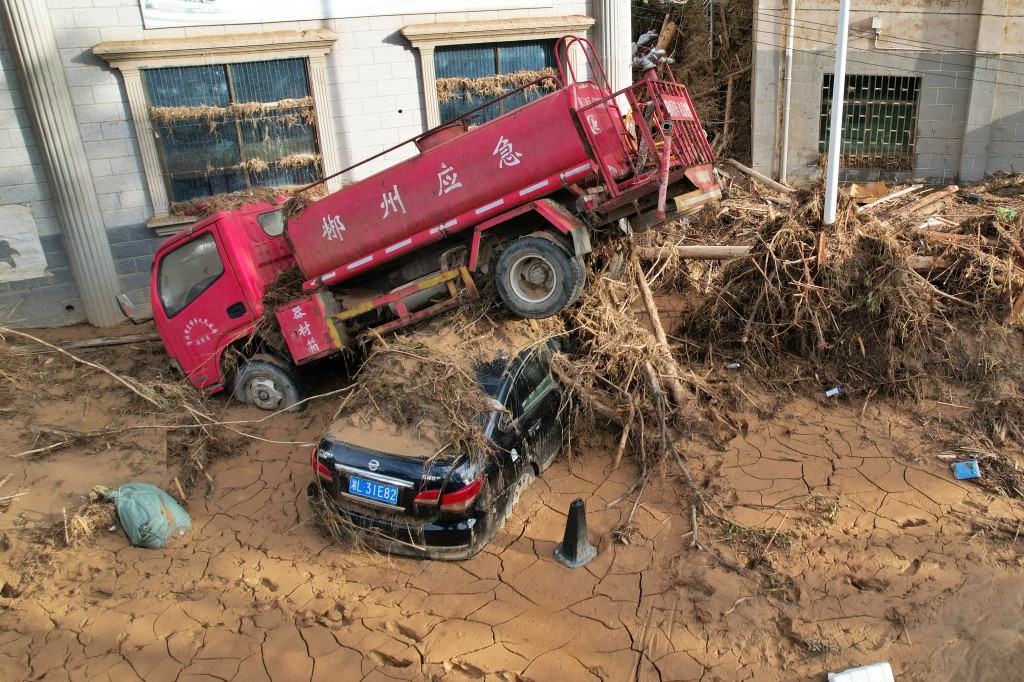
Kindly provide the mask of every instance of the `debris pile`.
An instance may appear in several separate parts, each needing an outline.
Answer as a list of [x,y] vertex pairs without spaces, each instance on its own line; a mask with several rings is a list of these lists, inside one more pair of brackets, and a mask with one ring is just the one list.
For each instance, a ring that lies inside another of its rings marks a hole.
[[675,80],[687,87],[699,116],[711,136],[711,146],[717,157],[730,156],[749,157],[751,146],[751,111],[750,107],[753,19],[750,3],[734,0],[717,3],[690,2],[680,3],[669,0],[646,0],[642,2],[633,1],[633,35],[638,36],[652,30],[660,36],[656,45],[674,59],[673,73]]

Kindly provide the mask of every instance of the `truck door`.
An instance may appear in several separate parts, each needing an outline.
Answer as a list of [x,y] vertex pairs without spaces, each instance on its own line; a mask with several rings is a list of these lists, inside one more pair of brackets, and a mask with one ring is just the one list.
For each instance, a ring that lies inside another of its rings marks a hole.
[[251,323],[251,312],[231,266],[223,256],[223,248],[215,231],[208,229],[199,232],[161,256],[155,265],[154,283],[157,288],[159,304],[153,312],[158,328],[168,351],[178,362],[191,383],[198,388],[206,388],[220,383],[222,379],[218,359],[218,352],[235,331]]

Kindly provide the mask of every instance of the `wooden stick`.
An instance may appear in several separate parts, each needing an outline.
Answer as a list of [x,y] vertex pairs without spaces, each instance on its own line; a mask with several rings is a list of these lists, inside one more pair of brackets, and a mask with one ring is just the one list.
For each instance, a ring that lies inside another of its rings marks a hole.
[[146,394],[123,377],[100,365],[82,359],[53,344],[49,343],[27,333],[0,326],[0,335],[11,334],[22,337],[49,348],[79,363],[96,369],[108,375],[137,395],[156,407],[161,407],[161,404],[154,398]]
[[882,204],[899,197],[903,196],[921,189],[925,185],[917,184],[897,191],[882,197],[875,201],[868,204],[856,207],[857,212],[871,213],[873,209]]
[[798,190],[783,185],[752,169],[742,164],[732,158],[724,160],[733,166],[743,173],[773,189],[788,194],[794,193]]
[[772,545],[780,530],[782,526],[788,518],[788,511],[787,511],[772,535],[761,554],[760,560],[763,561]]
[[26,451],[8,455],[11,458],[20,458],[49,451],[66,445],[70,442],[66,440],[51,445]]
[[672,43],[676,36],[678,28],[676,24],[671,19],[667,13],[664,18],[655,49],[662,49],[668,52],[668,48]]
[[687,245],[689,246],[663,247],[641,247],[636,250],[641,259],[647,261],[666,260],[676,256],[683,258],[695,260],[727,260],[748,255],[752,247],[748,246]]
[[[693,245],[691,246],[663,247],[645,247],[637,249],[638,256],[644,261],[666,260],[675,256],[697,260],[727,260],[743,257],[750,255],[752,247],[748,246],[729,246]],[[925,272],[949,267],[952,262],[938,257],[910,255],[907,260],[912,269],[919,272]],[[954,238],[958,235],[947,235]]]
[[178,477],[174,477],[173,480],[180,497],[183,503],[187,504],[187,499],[180,482]]
[[892,210],[887,213],[887,218],[909,215],[927,206],[950,196],[959,190],[959,186],[954,184],[919,199],[903,207]]
[[1007,319],[1008,322],[1012,323],[1019,319],[1022,313],[1024,313],[1024,290],[1022,290],[1013,302],[1010,312]]
[[616,469],[619,467],[627,442],[635,414],[635,408],[631,404],[629,413],[624,426],[622,432],[616,453],[613,462],[613,468]]
[[680,378],[680,373],[677,365],[672,355],[665,331],[661,323],[659,312],[643,270],[635,253],[632,259],[638,285],[653,328],[657,347],[663,368],[668,376],[670,390],[677,405],[682,410],[687,410],[693,397],[692,393],[685,389]]
[[729,129],[731,120],[732,99],[734,79],[727,79],[727,86],[725,108],[721,141],[716,154],[720,154],[728,142]]
[[[98,338],[81,341],[61,346],[62,350],[76,350],[103,347],[107,347],[160,340],[159,334],[136,334],[110,338]],[[33,352],[45,353],[49,351],[38,350]]]

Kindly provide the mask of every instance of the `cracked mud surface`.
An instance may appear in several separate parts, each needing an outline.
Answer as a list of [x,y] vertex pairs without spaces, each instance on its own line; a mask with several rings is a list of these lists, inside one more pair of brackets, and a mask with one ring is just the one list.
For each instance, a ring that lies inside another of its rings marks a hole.
[[[308,448],[254,442],[210,468],[217,490],[209,502],[198,489],[188,499],[194,528],[188,539],[162,551],[132,548],[121,530],[57,554],[44,580],[17,599],[6,599],[0,643],[0,679],[295,680],[823,680],[826,672],[888,659],[900,680],[1001,680],[1024,664],[1024,588],[1018,544],[977,535],[956,512],[1021,518],[1020,504],[990,496],[968,482],[955,481],[940,459],[942,426],[926,425],[886,405],[866,408],[797,399],[766,421],[747,414],[748,430],[720,453],[688,443],[687,463],[737,526],[779,532],[755,552],[709,518],[700,517],[699,537],[727,561],[743,565],[758,559],[774,568],[770,585],[729,571],[691,546],[689,507],[678,471],[670,462],[654,471],[631,521],[635,529],[627,546],[613,541],[612,531],[625,522],[635,497],[607,509],[634,481],[638,473],[629,463],[611,470],[616,435],[581,437],[524,496],[506,526],[478,557],[449,564],[387,557],[329,544],[313,527],[304,491],[309,480]],[[144,479],[166,486],[169,479],[154,435],[135,436],[139,450],[62,450],[38,460],[7,460],[8,487],[30,492],[0,516],[0,528],[15,538],[17,515],[61,514],[94,484]],[[600,548],[597,558],[583,569],[567,570],[551,558],[570,502],[578,496],[586,500],[591,539]],[[6,420],[0,431],[13,452],[31,447],[30,423],[72,424],[82,407],[72,400],[39,402],[40,413]],[[333,412],[330,405],[266,422],[256,433],[275,440],[314,440]],[[106,396],[95,395],[88,428],[135,418],[116,416],[125,399],[108,387]],[[24,545],[0,554],[1,578],[15,582],[8,559]],[[232,405],[223,418],[258,418],[257,412]]]

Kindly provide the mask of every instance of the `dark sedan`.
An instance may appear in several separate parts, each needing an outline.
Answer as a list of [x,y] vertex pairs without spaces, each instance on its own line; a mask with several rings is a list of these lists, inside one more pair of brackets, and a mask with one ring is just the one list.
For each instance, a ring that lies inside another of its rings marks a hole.
[[495,401],[493,411],[480,416],[488,446],[485,452],[430,455],[389,452],[379,444],[376,449],[327,433],[320,441],[310,457],[316,482],[309,486],[310,497],[324,502],[348,523],[343,524],[372,546],[392,553],[440,559],[464,559],[478,552],[500,528],[522,492],[553,461],[561,447],[566,426],[561,387],[550,370],[549,361],[560,342],[550,340],[508,359],[508,355],[475,368],[476,378],[484,392]]

